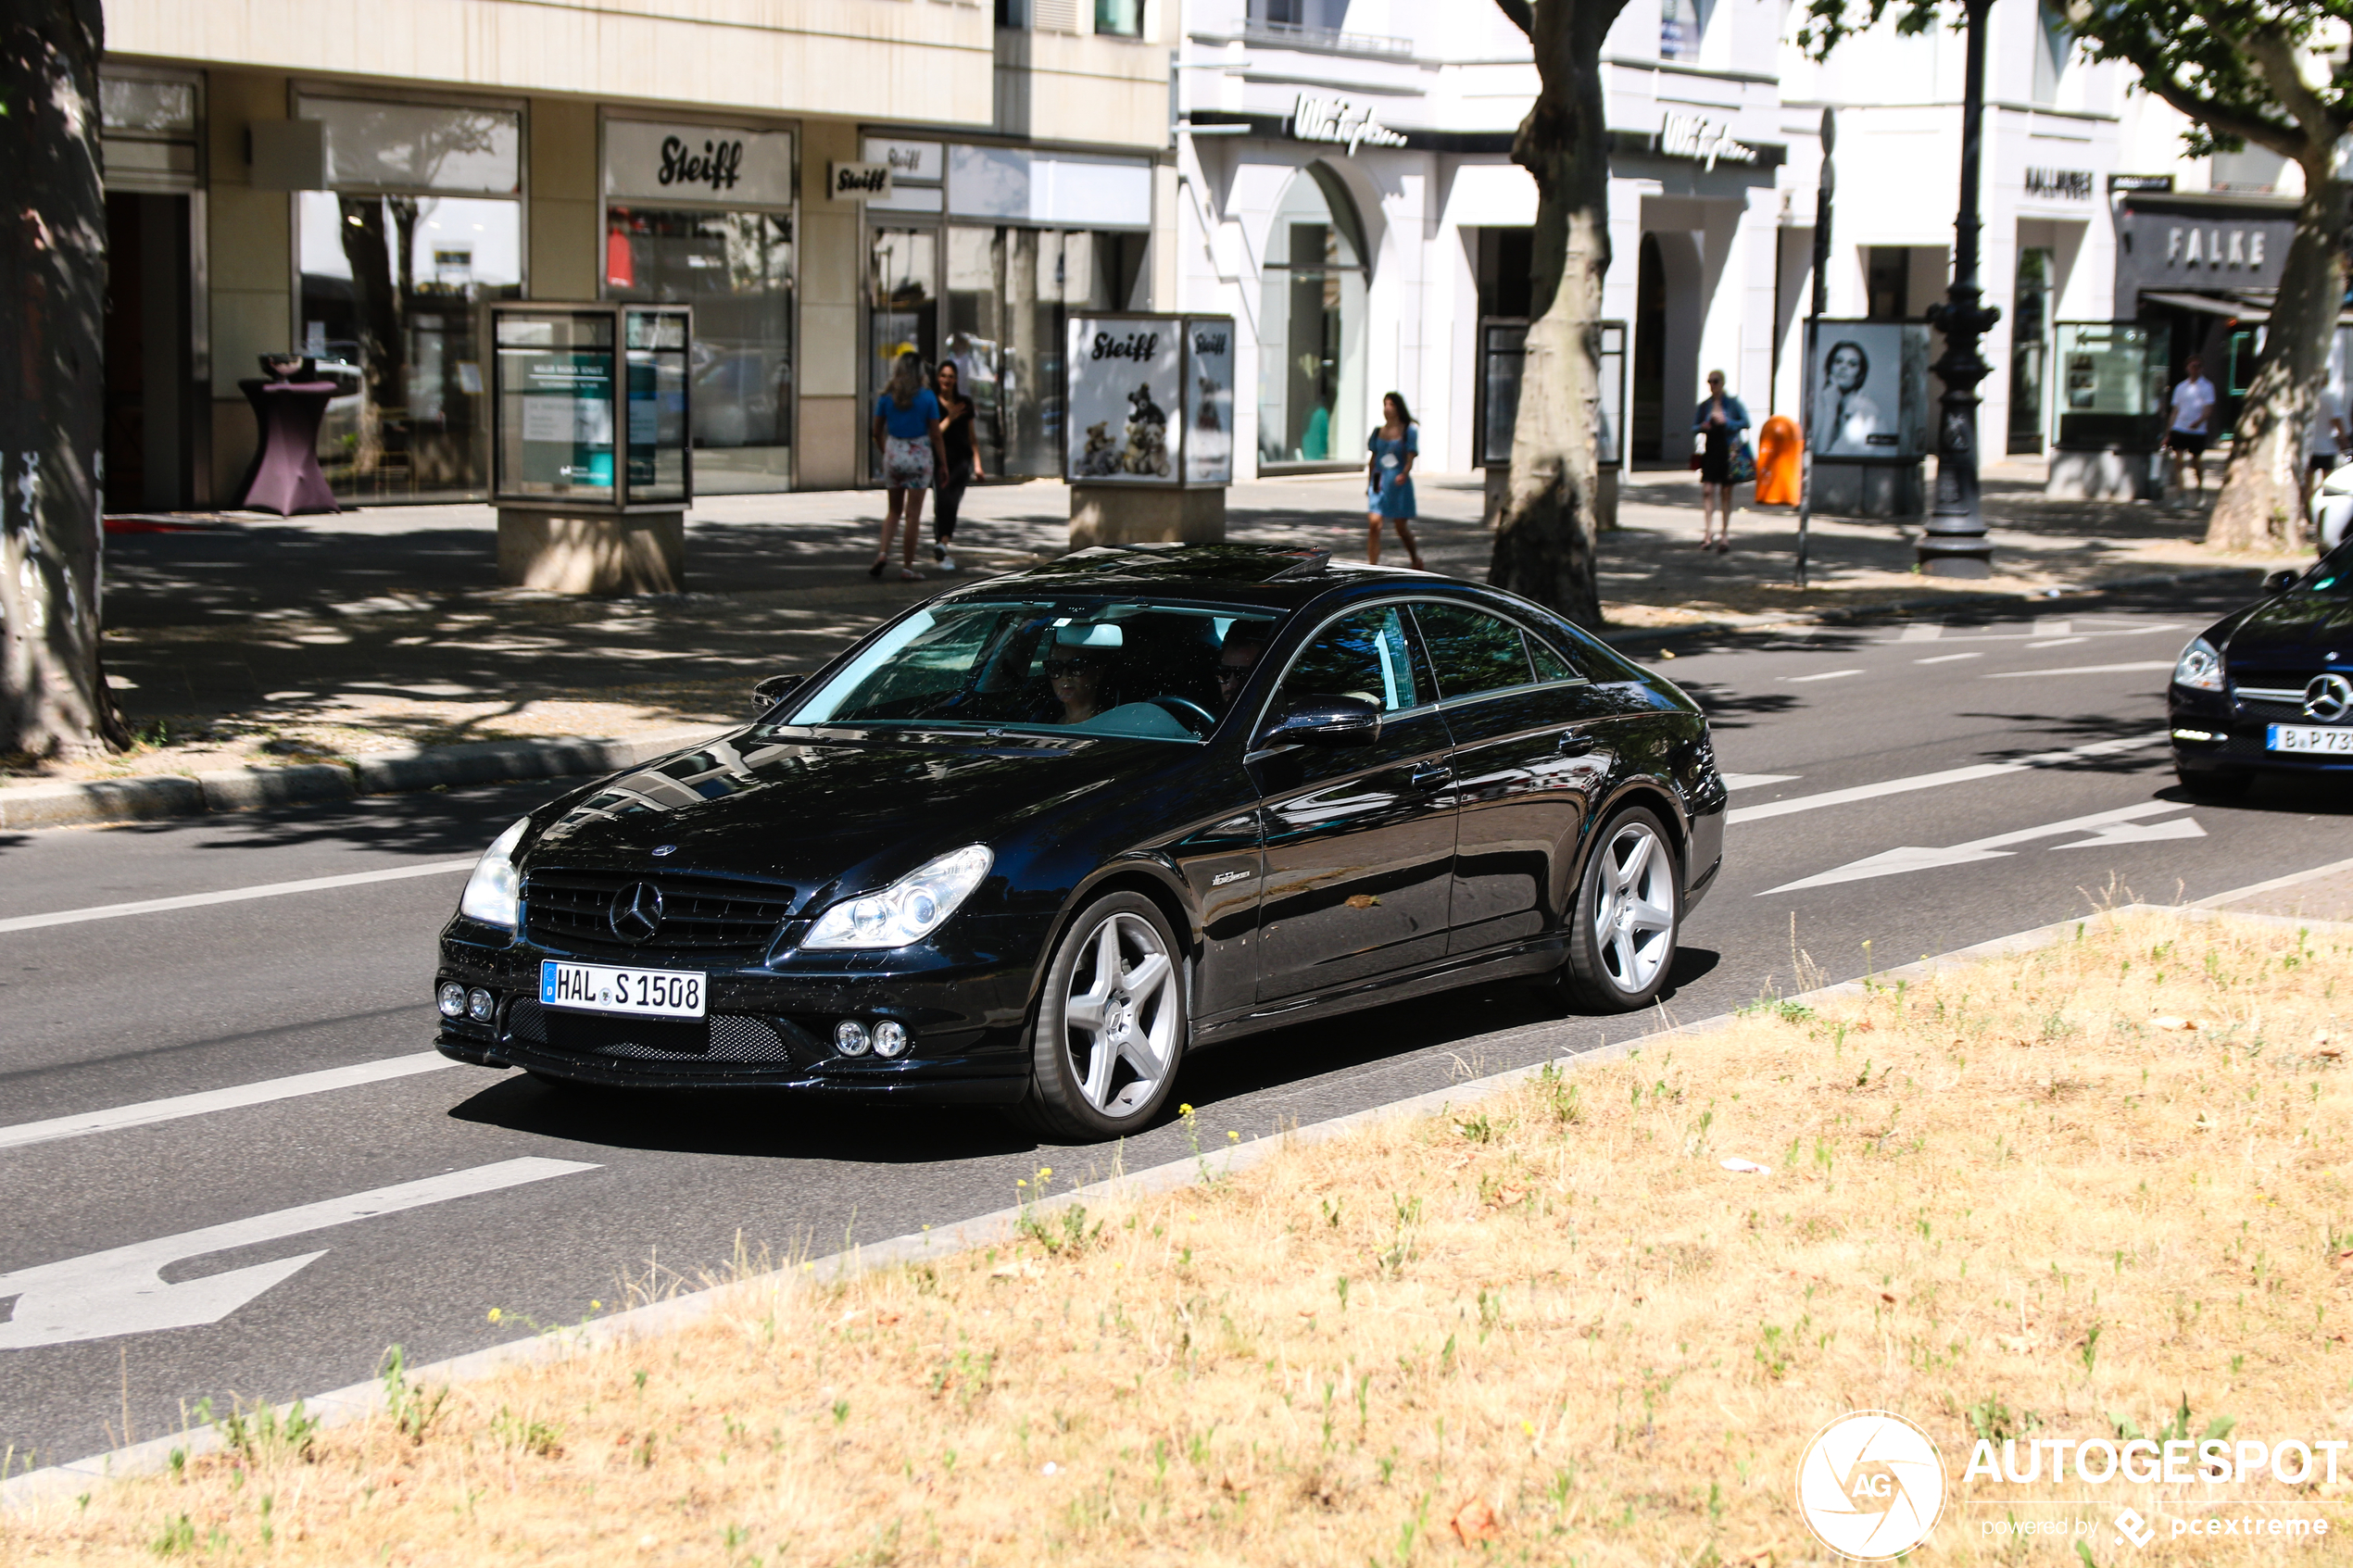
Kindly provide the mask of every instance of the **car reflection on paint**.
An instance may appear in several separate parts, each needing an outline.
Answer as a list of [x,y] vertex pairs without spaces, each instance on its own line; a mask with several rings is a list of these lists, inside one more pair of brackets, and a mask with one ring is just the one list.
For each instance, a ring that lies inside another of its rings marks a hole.
[[440,942],[441,1050],[567,1085],[742,1086],[1002,1106],[1050,1136],[1109,1138],[1146,1124],[1165,1106],[1187,1052],[1299,1022],[1508,975],[1555,976],[1571,1001],[1597,1011],[1642,1007],[1664,991],[1684,916],[1718,873],[1726,797],[1703,714],[1684,693],[1532,603],[1482,586],[1271,547],[1190,546],[1095,549],[946,593],[883,625],[813,676],[761,683],[761,717],[724,737],[572,792],[510,827],[484,855]]

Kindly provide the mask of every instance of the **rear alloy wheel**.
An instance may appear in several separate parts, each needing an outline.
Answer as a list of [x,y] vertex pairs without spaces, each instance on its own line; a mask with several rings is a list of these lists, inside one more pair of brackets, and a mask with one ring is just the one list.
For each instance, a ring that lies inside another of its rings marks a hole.
[[1032,1082],[1022,1118],[1040,1133],[1075,1141],[1094,1141],[1124,1135],[1148,1125],[1170,1093],[1186,1038],[1185,982],[1177,940],[1156,905],[1139,894],[1111,893],[1088,906],[1069,927],[1049,967],[1033,1038]]
[[1664,989],[1679,942],[1680,910],[1678,870],[1671,843],[1660,819],[1647,808],[1633,807],[1614,814],[1598,835],[1581,876],[1562,980],[1575,1001],[1591,1011],[1627,1011],[1647,1005]]

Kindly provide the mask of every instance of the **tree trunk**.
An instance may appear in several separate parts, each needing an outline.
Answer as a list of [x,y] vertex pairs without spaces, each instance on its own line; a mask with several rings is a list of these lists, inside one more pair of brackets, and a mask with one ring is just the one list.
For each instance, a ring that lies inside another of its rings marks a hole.
[[1584,626],[1600,626],[1595,540],[1599,464],[1594,432],[1599,395],[1599,315],[1603,278],[1608,267],[1608,138],[1599,54],[1602,41],[1625,0],[1545,0],[1534,6],[1530,36],[1543,87],[1516,135],[1513,156],[1536,180],[1540,200],[1534,234],[1531,312],[1513,444],[1511,471],[1488,581],[1546,605]]
[[19,0],[0,12],[0,157],[10,170],[0,227],[0,297],[11,302],[0,327],[0,751],[79,758],[130,744],[107,694],[99,659],[102,550],[103,369],[107,231],[99,157],[98,65],[104,34],[100,0]]
[[2232,450],[2208,530],[2208,545],[2232,550],[2292,548],[2300,539],[2299,489],[2303,483],[2303,435],[2325,384],[2329,354],[2347,276],[2344,245],[2351,184],[2331,173],[2333,148],[2321,145],[2301,157],[2307,188],[2267,329],[2264,351],[2233,431]]
[[385,233],[385,201],[382,197],[340,197],[341,245],[350,270],[361,369],[360,406],[353,467],[355,481],[376,474],[385,455],[383,422],[386,409],[406,409],[406,337],[393,248],[399,240]]

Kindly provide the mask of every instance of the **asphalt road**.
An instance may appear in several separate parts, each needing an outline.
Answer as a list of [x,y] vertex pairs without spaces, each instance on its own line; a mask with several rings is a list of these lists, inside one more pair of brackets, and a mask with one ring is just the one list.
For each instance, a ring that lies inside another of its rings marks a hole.
[[[555,1323],[723,1267],[737,1253],[825,1252],[1002,1208],[1041,1160],[1070,1179],[1108,1169],[1114,1150],[1039,1149],[988,1113],[821,1109],[754,1097],[671,1096],[602,1106],[553,1094],[520,1075],[450,1065],[147,1122],[30,1139],[31,1123],[407,1058],[430,1049],[433,944],[470,858],[546,785],[368,800],[344,808],[0,837],[0,1179],[14,1195],[0,1252],[0,1435],[21,1470],[172,1431],[197,1398],[289,1397],[364,1379],[393,1343],[426,1361],[518,1336],[517,1316]],[[2353,856],[2349,792],[2268,785],[2229,807],[2194,802],[2176,789],[2159,736],[2165,671],[2186,636],[2228,605],[2183,597],[2047,620],[1889,625],[1681,644],[1667,671],[1709,701],[1736,804],[1721,884],[1688,923],[1668,1010],[1692,1021],[1794,985],[1793,948],[1834,980],[2067,917],[2124,890],[2151,900],[2201,897]],[[1504,985],[1249,1040],[1188,1063],[1178,1088],[1209,1140],[1257,1136],[1657,1027],[1657,1018],[1566,1018],[1534,988]],[[422,873],[57,923],[27,917],[381,872]],[[1121,1158],[1133,1170],[1184,1157],[1188,1135],[1172,1122],[1132,1142]]]

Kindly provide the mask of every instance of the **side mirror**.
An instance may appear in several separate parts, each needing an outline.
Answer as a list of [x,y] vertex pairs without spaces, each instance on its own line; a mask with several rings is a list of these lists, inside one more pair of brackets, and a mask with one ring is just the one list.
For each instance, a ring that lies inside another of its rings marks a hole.
[[763,712],[772,708],[805,682],[808,677],[803,674],[785,674],[766,678],[757,683],[752,689],[756,711]]
[[1364,697],[1334,696],[1309,697],[1294,702],[1261,733],[1258,743],[1262,748],[1283,745],[1356,746],[1375,744],[1381,729],[1381,710],[1377,703]]
[[2284,592],[2295,585],[2303,574],[2292,569],[2283,569],[2268,574],[2263,581],[2263,589],[2266,594],[2275,595]]

